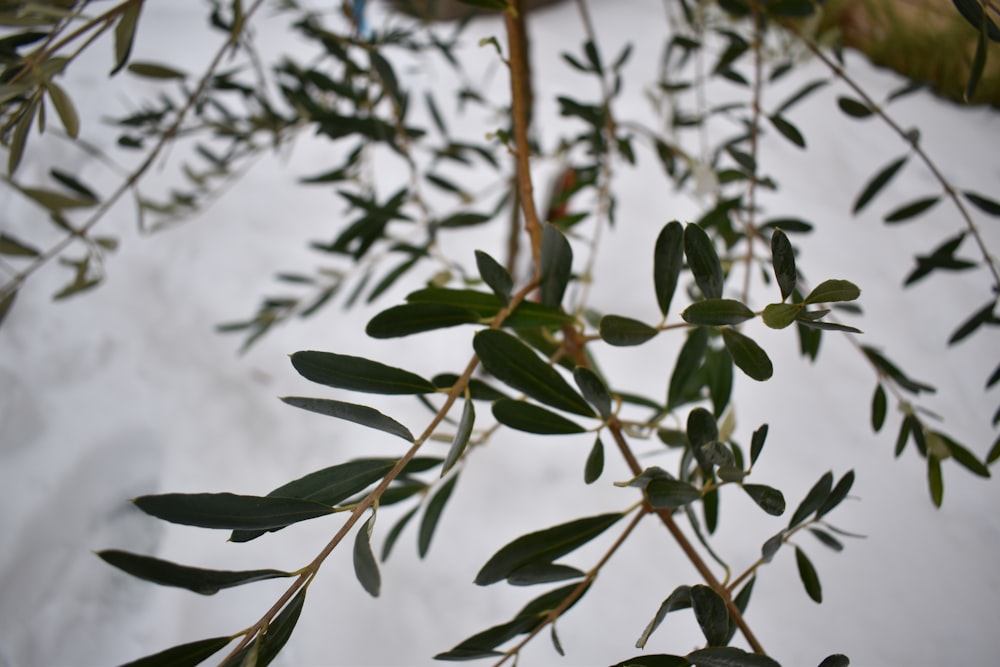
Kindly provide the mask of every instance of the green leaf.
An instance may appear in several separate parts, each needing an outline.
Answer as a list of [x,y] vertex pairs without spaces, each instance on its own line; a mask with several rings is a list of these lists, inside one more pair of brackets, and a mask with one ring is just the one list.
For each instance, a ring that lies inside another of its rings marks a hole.
[[612,414],[612,400],[607,388],[601,378],[592,370],[584,366],[577,366],[573,372],[574,379],[583,396],[597,411],[601,418],[608,420]]
[[356,576],[364,589],[373,597],[378,597],[380,593],[381,580],[378,566],[371,545],[371,537],[376,516],[374,511],[369,518],[356,534],[353,552],[353,563]]
[[828,533],[818,528],[810,527],[809,530],[819,541],[832,550],[839,552],[843,550],[843,544],[838,540]]
[[840,96],[837,101],[838,105],[843,112],[850,116],[857,118],[865,118],[871,116],[874,112],[868,105],[855,99],[843,96]]
[[779,663],[765,655],[750,653],[734,647],[713,647],[698,650],[688,654],[686,658],[697,667],[780,667]]
[[504,303],[509,302],[513,286],[513,280],[508,271],[488,254],[482,251],[476,250],[475,254],[478,271],[483,280]]
[[684,231],[684,248],[688,263],[699,289],[707,299],[721,299],[724,277],[722,266],[711,239],[701,227],[695,224],[688,224]]
[[[303,587],[272,621],[262,635],[255,641],[257,654],[256,667],[265,667],[271,663],[285,645],[293,632],[301,613],[308,588]],[[242,653],[235,656],[238,667],[244,667],[251,664]],[[230,667],[229,662],[223,667]]]
[[49,173],[56,181],[85,198],[97,203],[100,199],[93,190],[85,185],[77,178],[57,168],[52,168]]
[[563,378],[559,373],[526,345],[513,336],[503,331],[490,329],[478,332],[473,340],[473,346],[483,365],[498,380],[550,406],[573,413],[591,417],[595,414],[588,404]]
[[546,435],[576,434],[586,432],[585,428],[545,408],[533,404],[511,399],[501,399],[493,403],[492,412],[497,421],[511,428],[525,432]]
[[441,476],[443,477],[455,464],[460,459],[466,448],[470,439],[472,433],[475,420],[475,411],[472,399],[471,398],[465,401],[455,436],[444,463],[442,467]]
[[134,61],[128,65],[127,69],[129,72],[141,77],[153,79],[183,79],[187,76],[184,72],[162,64],[151,62],[144,62]]
[[404,514],[396,523],[389,532],[383,544],[381,555],[381,559],[383,562],[387,560],[393,547],[404,529],[409,522],[417,513],[419,506],[416,506]]
[[725,346],[732,356],[734,363],[747,375],[756,381],[765,381],[773,375],[773,365],[766,353],[755,341],[730,328],[721,329]]
[[428,550],[434,533],[444,508],[453,491],[458,478],[457,474],[446,481],[430,500],[423,515],[418,535],[418,553],[421,558],[425,557]]
[[923,391],[930,393],[934,393],[935,389],[931,386],[914,380],[905,375],[901,370],[875,349],[869,346],[862,346],[862,351],[875,367],[887,375],[901,387],[913,393],[917,394]]
[[802,304],[773,303],[766,305],[762,313],[762,319],[765,325],[774,329],[783,329],[795,322],[803,308]]
[[751,465],[755,464],[764,446],[768,431],[768,424],[764,424],[752,434],[750,455],[751,461]]
[[422,394],[435,392],[436,388],[431,382],[413,373],[364,358],[327,352],[309,351],[300,351],[291,355],[292,364],[301,375],[311,381],[333,387],[355,391],[383,394]]
[[50,211],[58,213],[68,209],[87,208],[94,206],[96,202],[91,199],[84,199],[70,196],[57,192],[40,188],[28,188],[19,188],[24,195]]
[[365,331],[368,336],[378,339],[396,338],[423,332],[467,324],[475,324],[481,321],[477,313],[463,307],[429,303],[409,303],[395,306],[376,314],[367,324]]
[[691,587],[686,585],[681,585],[676,588],[661,604],[654,617],[646,627],[636,642],[635,647],[640,649],[644,648],[650,636],[659,626],[663,621],[667,614],[673,611],[690,608],[691,606]]
[[12,256],[35,257],[39,256],[39,252],[34,248],[23,243],[17,239],[4,233],[0,232],[0,254],[5,255]]
[[718,426],[712,413],[705,409],[699,407],[691,411],[688,416],[686,424],[687,439],[692,448],[696,450],[705,445],[709,444],[718,440],[719,436]]
[[659,307],[663,317],[667,316],[672,299],[677,287],[679,275],[684,262],[683,245],[684,230],[682,224],[675,220],[665,225],[657,238],[654,250],[654,284]]
[[50,79],[45,85],[51,101],[56,110],[68,136],[74,139],[78,138],[80,123],[79,116],[71,99],[64,89]]
[[811,562],[805,554],[800,548],[796,547],[795,551],[797,566],[800,578],[809,597],[817,603],[822,603],[822,591],[817,572]]
[[940,461],[937,457],[931,456],[927,456],[928,466],[928,478],[929,490],[932,501],[936,507],[941,507],[943,500],[943,479]]
[[969,450],[945,434],[937,432],[937,437],[944,442],[948,450],[955,461],[977,476],[988,478],[991,476],[989,470],[984,463],[980,462],[976,456]]
[[[751,576],[747,583],[742,587],[732,601],[741,614],[745,614],[749,604],[756,578],[755,576]],[[730,618],[730,625],[727,638],[727,642],[731,641],[735,634],[738,628],[732,618]]]
[[882,384],[878,384],[872,399],[871,416],[871,422],[874,432],[879,432],[884,424],[887,412],[887,396]]
[[775,229],[771,236],[772,265],[779,288],[782,301],[786,300],[795,290],[797,278],[794,249],[785,233],[780,229]]
[[8,175],[13,176],[19,165],[22,158],[28,135],[29,134],[36,114],[41,107],[38,102],[31,102],[22,112],[15,125],[10,139],[8,159]]
[[509,6],[509,0],[458,0],[463,4],[486,9],[499,10],[506,10]]
[[109,564],[135,577],[161,585],[183,588],[202,595],[212,595],[223,589],[263,580],[295,576],[295,573],[271,569],[236,571],[204,569],[180,565],[165,560],[118,550],[105,550],[96,553],[100,558]]
[[963,99],[967,104],[973,99],[981,77],[985,67],[988,49],[987,34],[987,15],[985,10],[981,19],[978,39],[969,74],[966,87],[963,93]]
[[406,427],[390,417],[371,407],[334,400],[302,397],[281,397],[283,402],[298,408],[348,421],[394,435],[410,442],[414,441],[413,436]]
[[118,22],[115,27],[114,36],[115,65],[108,75],[114,75],[126,65],[133,45],[138,19],[143,6],[143,2],[134,2],[126,6]]
[[640,321],[622,316],[612,315],[606,315],[601,318],[599,325],[599,332],[602,339],[609,344],[615,346],[633,346],[643,344],[657,335],[659,330]]
[[701,498],[701,491],[689,483],[664,477],[651,480],[646,487],[646,495],[651,506],[657,509],[673,509],[687,505]]
[[519,586],[533,585],[567,580],[585,576],[584,572],[576,568],[560,564],[546,563],[530,563],[516,570],[507,578],[508,584]]
[[779,516],[783,514],[786,508],[785,500],[783,495],[780,491],[769,486],[756,484],[742,484],[743,488],[756,504],[767,513],[774,516]]
[[791,123],[781,115],[776,114],[768,117],[774,127],[778,130],[781,135],[800,148],[806,148],[806,143],[803,136],[796,126]]
[[847,656],[840,654],[833,654],[823,660],[818,667],[849,667],[850,662]]
[[676,407],[688,391],[689,385],[693,384],[698,370],[702,365],[708,346],[708,330],[704,328],[697,328],[690,332],[676,359],[676,363],[669,382],[667,406],[668,409]]
[[689,323],[697,325],[718,326],[739,324],[754,317],[754,313],[746,305],[739,301],[731,299],[713,298],[694,302],[681,313],[681,317]]
[[994,324],[998,321],[993,312],[996,306],[996,300],[992,300],[974,314],[959,326],[948,340],[948,344],[952,345],[959,342],[976,331],[982,325],[988,323]]
[[696,619],[709,645],[714,646],[724,645],[728,634],[729,622],[729,615],[725,602],[719,594],[710,587],[703,585],[696,585],[691,587],[690,594],[692,606]]
[[[492,319],[507,305],[495,294],[476,291],[440,288],[426,288],[407,295],[407,303],[438,303],[447,305],[464,307],[475,312],[483,319]],[[574,323],[574,317],[558,310],[535,302],[524,301],[504,321],[504,327],[519,328],[555,327]]]
[[540,302],[544,305],[555,308],[560,306],[571,275],[573,254],[570,244],[563,234],[554,226],[548,223],[543,223],[540,259],[540,280],[539,284]]
[[850,470],[840,479],[826,498],[817,510],[815,518],[820,519],[840,504],[847,496],[854,483],[855,477],[854,471]]
[[264,530],[284,527],[294,523],[330,514],[334,511],[331,507],[315,502],[301,499],[237,495],[229,493],[208,493],[190,494],[172,493],[168,494],[140,496],[132,501],[144,512],[171,523],[207,528],[250,530]]
[[846,302],[855,300],[859,297],[861,292],[859,288],[849,281],[832,279],[822,282],[808,294],[802,302],[805,305],[821,303]]
[[125,664],[121,667],[194,667],[219,651],[230,643],[234,637],[216,637],[179,645]]
[[[488,384],[480,380],[474,378],[469,381],[468,388],[472,399],[476,400],[493,401],[502,398],[510,398],[505,394],[497,390]],[[450,390],[459,379],[459,375],[444,373],[435,376],[432,381],[439,389],[446,392]]]
[[590,484],[596,481],[601,476],[604,466],[604,446],[599,436],[595,441],[586,461],[584,475],[584,480],[586,484]]
[[598,536],[624,516],[622,513],[609,513],[575,520],[521,536],[504,546],[489,559],[476,576],[475,583],[479,585],[487,585],[503,580],[516,570],[531,563],[551,563],[556,559],[575,550]]
[[936,196],[935,197],[923,198],[902,206],[887,214],[884,218],[885,223],[896,223],[905,221],[916,217],[933,207],[941,198]]
[[0,324],[2,324],[9,312],[13,304],[17,294],[16,289],[0,299]]
[[651,654],[649,655],[642,655],[627,659],[611,667],[690,667],[692,663],[682,656],[663,654]]
[[967,200],[978,208],[983,212],[993,216],[1000,216],[1000,202],[970,191],[964,191],[963,194]]
[[804,521],[821,507],[830,496],[833,485],[833,476],[831,472],[826,472],[814,485],[807,494],[795,511],[788,525],[788,529],[792,529]]
[[761,553],[762,553],[761,558],[765,564],[771,562],[779,549],[783,546],[786,533],[786,531],[782,530],[767,540],[762,546]]
[[853,212],[855,214],[859,213],[891,180],[907,161],[908,157],[907,155],[892,162],[877,173],[868,183],[854,203]]

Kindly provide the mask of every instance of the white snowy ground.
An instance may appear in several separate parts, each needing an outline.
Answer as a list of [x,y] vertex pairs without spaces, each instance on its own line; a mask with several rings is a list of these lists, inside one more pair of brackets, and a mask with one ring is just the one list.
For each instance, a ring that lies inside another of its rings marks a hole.
[[[172,491],[228,491],[257,494],[307,472],[359,455],[396,455],[400,448],[367,430],[288,408],[275,396],[332,394],[297,377],[285,355],[303,348],[369,355],[429,375],[465,361],[434,337],[384,343],[355,337],[371,310],[329,307],[310,321],[277,329],[240,358],[236,339],[213,333],[214,325],[250,314],[260,295],[274,291],[273,272],[317,264],[304,241],[328,236],[339,207],[330,191],[294,188],[294,179],[329,165],[320,148],[301,141],[289,160],[266,160],[200,219],[151,238],[138,238],[126,207],[105,224],[124,244],[109,263],[107,283],[88,295],[55,305],[47,299],[63,276],[44,272],[24,288],[0,335],[0,663],[3,667],[108,666],[194,639],[230,633],[254,621],[284,586],[268,581],[206,597],[131,580],[89,552],[119,547],[208,568],[296,567],[310,559],[335,529],[336,520],[306,523],[246,545],[229,544],[222,533],[168,526],[135,511],[126,500],[139,494]],[[928,498],[923,463],[911,452],[894,461],[895,412],[880,437],[867,426],[873,374],[846,340],[828,335],[815,368],[797,359],[788,331],[771,333],[755,322],[748,330],[772,353],[776,379],[763,385],[739,378],[735,397],[739,440],[766,421],[772,430],[754,480],[779,485],[793,507],[821,473],[857,470],[853,498],[831,517],[842,528],[869,536],[836,555],[806,536],[800,542],[818,567],[826,600],[817,607],[801,590],[790,549],[761,571],[748,619],[766,648],[786,666],[810,666],[836,651],[865,667],[997,664],[996,599],[1000,591],[1000,486],[945,463],[945,506],[935,511]],[[471,583],[477,569],[500,545],[523,532],[630,504],[632,495],[610,485],[626,473],[613,458],[598,485],[579,485],[590,438],[546,442],[505,433],[471,457],[425,562],[417,559],[412,525],[383,570],[383,596],[371,600],[355,581],[346,548],[334,554],[311,589],[297,632],[280,658],[280,665],[430,665],[432,655],[490,625],[505,621],[537,590],[479,589]],[[941,389],[927,405],[948,417],[945,429],[983,455],[994,437],[987,424],[997,399],[980,390],[997,357],[986,335],[944,352],[950,330],[989,297],[982,273],[939,277],[901,294],[898,288],[917,251],[926,251],[961,228],[946,206],[904,229],[886,229],[878,214],[933,189],[929,176],[912,168],[860,219],[849,216],[850,202],[874,170],[905,150],[877,121],[849,122],[836,111],[834,86],[797,108],[792,116],[810,142],[806,153],[772,137],[763,146],[764,164],[783,188],[765,202],[769,215],[798,215],[817,223],[816,233],[804,241],[800,264],[813,280],[845,276],[863,287],[865,341],[884,347],[904,368]],[[677,585],[698,580],[662,530],[650,520],[618,554],[583,602],[558,623],[565,659],[541,636],[524,653],[522,665],[606,665],[637,653],[631,646],[663,598]],[[621,172],[619,227],[605,236],[593,305],[628,316],[654,318],[648,251],[637,257],[623,249],[639,238],[649,249],[662,223],[695,214],[690,203],[661,186],[657,165],[648,160],[640,169]],[[1000,116],[918,95],[895,107],[903,126],[920,125],[924,144],[955,184],[997,197]],[[664,26],[656,1],[590,3],[606,55],[635,40],[634,73],[653,73]],[[201,12],[190,3],[151,3],[141,55],[194,65],[216,42],[200,38]],[[533,25],[542,96],[578,85],[555,55],[580,46],[579,20],[569,5],[538,14]],[[759,544],[782,526],[734,492],[725,493],[718,545],[738,570],[758,557]],[[622,387],[634,381],[658,393],[679,341],[663,335],[664,342],[606,355],[604,365]],[[647,652],[686,652],[698,644],[695,623],[683,613],[670,617],[648,644]],[[849,70],[879,97],[901,82],[852,56]],[[3,201],[3,229],[24,230],[23,202]],[[769,103],[825,71],[814,62]],[[422,416],[402,402],[379,403],[415,425]],[[122,99],[90,94],[77,100],[92,111]],[[637,84],[622,103],[637,115],[646,107]],[[379,541],[398,513],[385,509],[375,534]],[[587,568],[599,552],[588,547],[570,561]],[[493,240],[471,233],[466,257]],[[477,23],[475,34],[500,34],[496,21]],[[984,230],[998,248],[997,220],[984,219]],[[103,79],[104,62],[75,91]],[[170,167],[151,178],[170,178]]]

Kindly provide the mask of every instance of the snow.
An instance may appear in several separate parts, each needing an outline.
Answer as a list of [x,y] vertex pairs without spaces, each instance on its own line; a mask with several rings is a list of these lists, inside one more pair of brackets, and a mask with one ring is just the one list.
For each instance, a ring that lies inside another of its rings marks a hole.
[[[329,306],[310,320],[277,328],[240,357],[237,339],[215,334],[214,325],[249,315],[277,271],[317,265],[305,241],[329,236],[340,205],[329,190],[296,188],[295,179],[330,165],[322,143],[301,141],[284,158],[264,160],[198,219],[147,238],[136,233],[130,208],[120,207],[102,229],[122,237],[122,249],[108,260],[106,283],[91,293],[53,305],[48,299],[64,275],[50,269],[28,282],[0,332],[0,536],[0,665],[7,667],[85,666],[124,662],[178,643],[235,632],[255,621],[283,590],[283,581],[253,584],[206,598],[133,580],[89,553],[116,547],[202,567],[296,569],[312,559],[339,524],[337,519],[308,522],[248,544],[229,544],[222,533],[167,525],[140,514],[127,500],[145,493],[215,491],[260,494],[307,472],[361,455],[395,456],[403,450],[378,433],[290,408],[274,397],[296,395],[347,398],[301,379],[288,362],[288,353],[310,348],[368,356],[428,375],[465,365],[468,330],[387,342],[356,337],[376,308]],[[770,437],[752,481],[777,484],[793,507],[823,472],[858,474],[851,500],[830,517],[839,528],[866,535],[835,554],[807,536],[797,540],[816,564],[825,592],[822,606],[809,602],[798,581],[791,548],[760,573],[747,620],[769,652],[785,665],[814,665],[831,652],[845,653],[855,665],[987,665],[1000,650],[995,624],[1000,487],[945,462],[945,506],[935,511],[927,494],[925,464],[910,450],[894,461],[895,410],[880,436],[867,425],[874,374],[844,337],[827,335],[815,366],[798,358],[791,331],[772,332],[753,322],[747,329],[775,360],[775,379],[761,385],[741,376],[736,386],[737,438],[745,444],[758,424],[770,423]],[[412,524],[383,568],[382,598],[369,598],[354,579],[348,548],[337,549],[312,585],[299,626],[277,665],[420,665],[477,631],[506,620],[540,591],[472,585],[476,571],[497,548],[519,534],[578,517],[627,507],[635,496],[610,484],[629,475],[608,449],[608,470],[591,488],[579,484],[590,437],[537,441],[504,431],[469,458],[426,560],[417,559]],[[864,342],[882,348],[905,369],[940,388],[926,406],[948,417],[943,429],[984,456],[995,436],[987,424],[997,398],[981,389],[997,358],[987,334],[946,350],[945,341],[957,324],[991,298],[982,271],[934,277],[904,292],[898,289],[917,252],[926,252],[962,227],[947,205],[902,229],[878,221],[889,207],[924,195],[935,186],[923,168],[908,169],[862,217],[851,218],[850,203],[871,174],[906,150],[878,121],[848,121],[835,108],[836,84],[790,112],[810,143],[805,153],[772,134],[763,144],[764,166],[782,186],[762,201],[768,216],[799,215],[817,224],[816,233],[801,240],[800,264],[812,281],[843,276],[862,286]],[[582,602],[557,624],[566,657],[559,658],[544,635],[528,645],[519,664],[605,665],[639,653],[631,645],[673,587],[698,579],[661,527],[647,520],[614,559]],[[647,156],[639,168],[621,171],[617,227],[603,236],[592,303],[600,309],[653,321],[657,313],[649,276],[652,242],[663,223],[696,215],[694,204],[663,185],[658,165]],[[964,109],[921,93],[892,106],[903,127],[920,126],[923,145],[960,187],[997,197],[999,116],[991,110]],[[538,13],[533,24],[542,133],[558,116],[551,100],[558,90],[596,96],[593,83],[567,73],[557,54],[580,48],[580,23],[569,4]],[[628,3],[590,3],[606,55],[635,39],[630,76],[648,77],[654,71],[665,26],[656,1],[634,0]],[[139,48],[194,71],[216,38],[175,40],[203,22],[199,3],[160,3],[149,6]],[[759,545],[786,523],[763,515],[735,490],[726,489],[717,546],[738,571],[759,556]],[[660,391],[680,339],[664,336],[641,348],[602,351],[601,361],[615,384]],[[645,652],[687,652],[700,643],[693,618],[672,614],[651,640]],[[901,85],[899,78],[851,56],[847,69],[878,97]],[[103,59],[92,74],[68,83],[86,120],[111,101],[79,92],[103,81]],[[39,214],[13,198],[4,201],[4,229],[23,231]],[[406,400],[371,401],[416,428],[427,415]],[[651,118],[639,84],[628,90],[618,113]],[[501,34],[497,21],[480,20],[469,35],[469,58],[485,58],[477,35]],[[402,510],[385,508],[375,529],[378,544]],[[567,560],[586,569],[601,555],[591,544]],[[468,233],[465,262],[494,239]],[[977,217],[993,248],[1000,247],[997,220]],[[813,61],[796,74],[797,85],[827,73]],[[174,177],[170,163],[150,176],[167,183]],[[40,163],[25,163],[26,174],[42,174]],[[396,290],[377,305],[388,306],[402,294]],[[443,455],[445,445],[430,442],[428,452]],[[136,100],[117,91],[113,104]]]

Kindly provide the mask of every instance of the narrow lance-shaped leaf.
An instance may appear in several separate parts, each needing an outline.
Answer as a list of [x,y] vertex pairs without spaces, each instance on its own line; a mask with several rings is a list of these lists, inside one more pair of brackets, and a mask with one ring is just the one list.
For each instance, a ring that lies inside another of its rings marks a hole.
[[751,465],[755,464],[764,446],[768,431],[768,424],[764,424],[752,434],[750,455],[751,461]]
[[659,478],[650,481],[646,488],[647,498],[651,506],[657,509],[674,509],[691,503],[701,498],[701,491],[687,482],[674,479],[664,478]]
[[179,645],[151,655],[126,663],[121,667],[194,667],[221,650],[232,641],[233,637],[216,637]]
[[512,541],[495,553],[481,569],[474,580],[477,585],[488,585],[504,579],[520,567],[534,562],[549,563],[597,537],[625,515],[620,513],[610,513],[578,519],[524,535]]
[[936,507],[941,507],[943,500],[943,479],[940,459],[934,456],[927,456],[928,466],[928,480],[929,490],[932,501]]
[[818,520],[821,518],[839,505],[847,496],[854,483],[855,477],[854,471],[850,470],[840,479],[817,510],[816,515]]
[[983,10],[980,22],[980,28],[975,51],[970,69],[966,87],[963,93],[963,100],[969,104],[975,95],[978,85],[986,65],[988,43],[987,38],[987,27],[989,20],[987,13]]
[[510,399],[501,399],[493,403],[492,412],[497,421],[511,428],[525,432],[546,435],[553,435],[583,433],[586,429],[574,422],[545,408],[527,402]]
[[858,299],[861,292],[859,288],[849,281],[845,280],[832,279],[823,281],[806,296],[802,303],[806,305],[820,303],[844,302],[851,301]]
[[726,347],[732,356],[734,362],[746,375],[758,381],[765,381],[773,375],[773,365],[766,353],[756,342],[733,329],[727,327],[721,330]]
[[408,336],[419,333],[467,324],[474,324],[480,321],[479,315],[474,311],[458,306],[428,303],[409,303],[395,306],[378,313],[368,322],[365,331],[368,336],[378,339],[385,339]]
[[282,397],[282,401],[290,405],[313,412],[349,421],[394,435],[410,442],[414,441],[413,436],[407,428],[395,420],[376,410],[367,406],[360,405],[327,399],[300,397]]
[[315,351],[299,351],[291,356],[292,364],[299,373],[309,380],[332,387],[356,391],[383,394],[413,394],[432,393],[437,390],[431,382],[411,372],[360,357]]
[[923,198],[899,207],[886,215],[884,221],[891,224],[907,221],[916,217],[933,207],[941,198],[936,196],[935,197]]
[[36,249],[7,234],[0,232],[0,254],[11,256],[36,257],[40,254]]
[[298,499],[237,495],[229,493],[212,493],[190,494],[173,493],[168,494],[140,496],[132,501],[144,512],[166,521],[186,525],[207,528],[250,530],[280,528],[298,522],[333,513],[333,508],[316,502]]
[[0,298],[0,324],[2,324],[9,312],[13,304],[17,294],[16,290],[12,290],[10,293]]
[[891,180],[907,161],[908,156],[904,156],[889,164],[877,173],[865,187],[855,202],[853,209],[854,214],[859,213]]
[[691,588],[690,594],[692,606],[697,621],[709,645],[714,646],[724,645],[728,634],[729,616],[725,602],[718,593],[708,586],[696,585]]
[[741,302],[733,299],[710,298],[693,303],[682,312],[681,316],[686,322],[697,325],[715,326],[734,325],[744,322],[754,317],[754,312]]
[[580,389],[584,397],[597,411],[604,420],[610,418],[612,404],[611,397],[602,379],[592,370],[584,366],[577,366],[573,373],[575,382]]
[[132,48],[138,19],[143,6],[143,2],[134,2],[127,5],[122,13],[121,17],[115,27],[114,38],[115,64],[109,75],[113,75],[122,69],[126,64]]
[[509,301],[513,287],[513,280],[508,271],[488,254],[476,249],[475,254],[477,266],[480,275],[483,280],[500,299],[505,303]]
[[475,409],[471,398],[465,401],[454,439],[442,467],[441,476],[443,477],[455,464],[460,459],[466,448],[470,439],[472,433],[475,420]]
[[801,132],[797,127],[782,116],[776,114],[768,117],[768,118],[781,135],[800,148],[806,148],[806,142]]
[[616,315],[606,315],[601,318],[599,325],[599,334],[604,341],[613,346],[634,346],[643,344],[657,335],[659,330],[638,320]]
[[969,191],[965,191],[963,194],[967,200],[981,210],[981,211],[990,215],[1000,217],[1000,202],[989,198],[980,194]]
[[690,224],[685,227],[684,234],[684,248],[688,263],[697,284],[705,298],[721,298],[724,280],[724,276],[722,266],[711,239],[701,227],[695,224]]
[[542,240],[540,256],[540,280],[539,284],[540,302],[546,306],[558,307],[561,303],[571,275],[573,254],[570,244],[563,234],[554,226],[548,223],[543,223]]
[[680,272],[684,262],[683,245],[684,228],[679,221],[673,221],[664,226],[657,238],[654,248],[654,282],[657,300],[661,313],[666,317],[677,286]]
[[68,136],[75,139],[79,133],[80,123],[78,114],[72,100],[62,87],[50,80],[46,84],[46,89]]
[[263,580],[295,576],[294,573],[271,569],[235,571],[205,569],[180,565],[164,560],[119,550],[105,550],[96,553],[100,558],[109,564],[135,577],[161,585],[183,588],[202,595],[212,595],[223,589]]
[[774,516],[779,516],[783,514],[786,508],[785,500],[783,495],[780,491],[769,486],[757,484],[743,484],[743,488],[756,504],[767,513]]
[[595,441],[586,461],[584,475],[584,480],[586,484],[590,484],[596,481],[601,476],[604,466],[604,446],[599,436]]
[[833,485],[833,476],[831,472],[827,472],[817,481],[797,508],[792,516],[788,526],[789,529],[793,528],[804,521],[812,514],[820,508],[830,495]]
[[587,403],[566,381],[560,374],[523,343],[506,332],[490,329],[476,333],[473,343],[476,352],[485,368],[499,380],[537,400],[553,407],[586,416],[594,416],[594,412]]
[[691,586],[683,585],[676,588],[661,604],[654,617],[647,626],[636,642],[635,647],[639,649],[643,649],[652,633],[656,630],[670,612],[691,607]]
[[807,593],[812,600],[818,603],[822,603],[822,591],[817,572],[811,562],[805,554],[800,548],[796,547],[795,552],[798,571],[802,582]]
[[882,385],[878,384],[872,399],[871,416],[871,421],[873,429],[876,433],[879,432],[884,424],[887,412],[887,395]]
[[385,539],[381,553],[381,559],[383,562],[387,560],[396,542],[408,523],[413,519],[420,507],[416,506],[403,515],[390,530]]
[[371,537],[376,516],[374,512],[356,534],[353,552],[353,562],[356,575],[364,590],[374,597],[378,597],[380,593],[381,580],[377,563],[371,545]]
[[691,652],[686,657],[692,664],[701,667],[780,667],[779,663],[765,655],[750,653],[738,648],[726,646],[727,647],[711,647]]
[[784,301],[794,292],[797,279],[797,272],[794,254],[794,249],[785,233],[779,229],[775,229],[771,237],[772,265],[779,288],[782,301]]
[[422,558],[426,555],[443,510],[449,499],[455,487],[458,477],[457,473],[446,481],[430,500],[423,515],[418,535],[418,554]]

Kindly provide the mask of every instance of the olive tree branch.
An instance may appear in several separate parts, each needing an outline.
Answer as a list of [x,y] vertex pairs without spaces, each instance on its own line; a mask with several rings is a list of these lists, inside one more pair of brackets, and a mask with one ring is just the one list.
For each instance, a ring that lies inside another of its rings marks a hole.
[[647,515],[647,511],[638,511],[628,525],[598,562],[560,604],[546,614],[542,622],[536,627],[521,641],[506,652],[501,659],[494,663],[494,667],[499,667],[512,658],[516,657],[525,646],[546,627],[553,623],[579,599],[596,578],[600,571],[617,551],[625,542],[643,518]]
[[[243,637],[237,645],[219,664],[225,665],[256,637],[265,630],[273,619],[294,595],[311,582],[326,559],[344,539],[366,511],[375,505],[392,482],[397,478],[444,419],[458,398],[463,395],[479,363],[478,357],[473,355],[462,374],[449,391],[443,404],[421,434],[387,474],[364,499],[357,503],[344,523],[334,536],[311,562],[299,571],[299,576],[260,619],[242,633]],[[536,281],[531,281],[512,296],[509,304],[494,317],[489,328],[499,329],[505,320],[537,286]]]
[[[178,133],[187,115],[210,84],[215,73],[232,44],[232,36],[218,50],[210,62],[198,84],[185,103],[177,112],[175,120],[162,134],[143,162],[130,175],[90,216],[84,223],[36,258],[29,265],[0,287],[0,300],[9,297],[32,274],[61,253],[74,241],[85,237],[93,227],[97,225],[124,194],[130,191],[153,165],[164,149]],[[243,30],[252,16],[264,4],[264,0],[257,0],[244,14]]]
[[993,279],[994,291],[1000,293],[1000,267],[995,257],[991,254],[979,229],[969,212],[968,207],[961,201],[958,191],[942,173],[920,144],[919,139],[910,132],[905,130],[877,104],[867,92],[836,63],[808,36],[796,24],[789,24],[789,28],[807,48],[811,53],[827,66],[836,77],[840,79],[861,98],[867,107],[907,143],[928,169],[958,210],[959,214],[975,241]]
[[[755,653],[767,654],[751,630],[739,609],[737,608],[727,587],[717,578],[674,520],[670,509],[655,509],[649,506],[649,510],[657,515],[688,559],[706,582],[724,601],[730,617],[740,630]],[[642,473],[642,468],[623,435],[622,424],[613,416],[606,425],[633,474],[637,476]]]
[[511,108],[518,195],[525,220],[525,226],[531,241],[535,275],[540,276],[542,225],[535,205],[530,162],[530,146],[528,132],[531,115],[530,63],[528,57],[524,13],[521,0],[512,0],[511,6],[504,14],[508,42],[512,108]]

